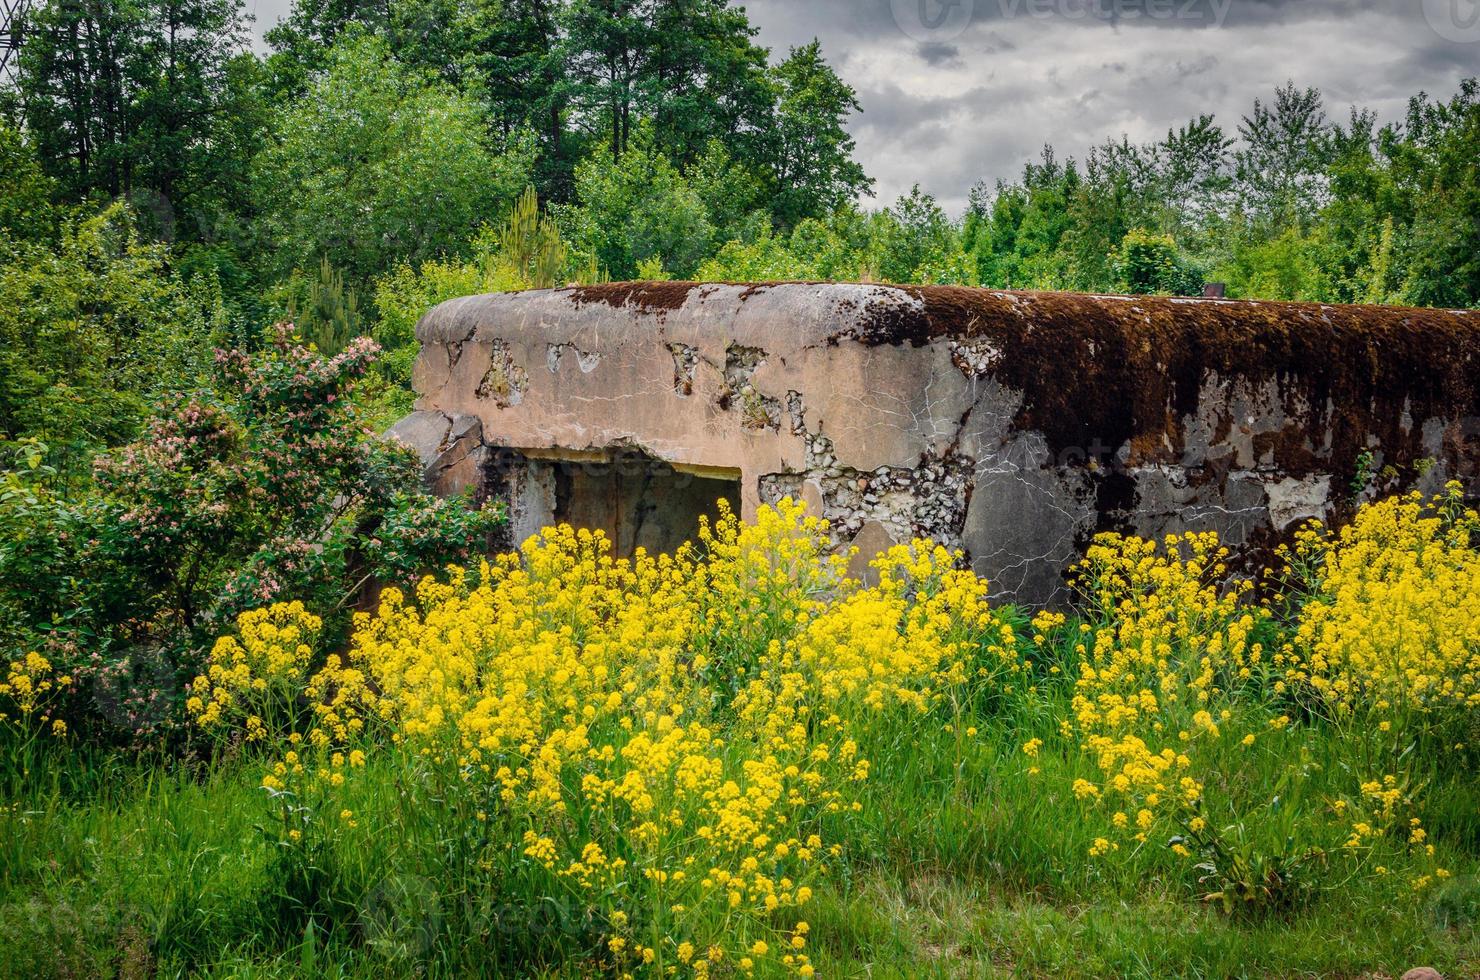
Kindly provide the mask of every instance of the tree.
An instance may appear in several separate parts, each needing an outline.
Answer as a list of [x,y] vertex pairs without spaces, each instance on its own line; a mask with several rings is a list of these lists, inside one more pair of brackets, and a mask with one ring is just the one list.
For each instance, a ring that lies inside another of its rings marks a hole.
[[22,242],[51,237],[57,217],[51,201],[55,184],[42,170],[29,143],[20,131],[0,121],[0,171],[6,175],[0,186],[0,262],[6,261],[5,250]]
[[261,154],[253,173],[268,238],[277,245],[274,266],[280,276],[295,269],[314,269],[325,256],[355,284],[362,284],[405,260],[417,264],[443,251],[463,248],[470,230],[497,217],[528,183],[532,152],[527,138],[512,139],[499,154],[491,148],[478,103],[439,82],[394,61],[384,40],[353,30],[331,54],[328,70],[302,98],[291,103],[274,119],[272,144]]
[[574,105],[587,132],[600,135],[614,158],[625,153],[639,120],[651,120],[653,144],[682,168],[696,161],[713,138],[721,139],[738,159],[749,160],[770,116],[771,100],[765,81],[765,51],[751,42],[756,32],[742,9],[731,7],[729,0],[571,0],[564,13],[565,51]]
[[245,50],[248,34],[240,0],[82,0],[39,6],[28,27],[27,42],[20,54],[20,103],[27,130],[36,138],[38,155],[68,200],[79,201],[94,193],[129,199],[144,210],[160,235],[197,237],[198,215],[237,185],[224,178],[243,147],[219,137],[229,115],[243,110],[230,83],[231,63]]
[[611,158],[618,159],[626,151],[633,128],[641,118],[642,83],[652,39],[642,0],[574,0],[566,8],[564,19],[566,60],[571,74],[571,87],[574,103],[583,116],[583,122],[593,136],[605,132],[604,141]]
[[561,211],[568,237],[591,247],[600,263],[614,279],[632,278],[641,262],[655,258],[661,260],[664,268],[682,278],[688,277],[709,253],[714,229],[702,199],[681,172],[653,144],[650,130],[643,126],[626,153],[617,159],[600,149],[576,167],[576,187],[581,206]]
[[295,296],[291,299],[290,315],[301,336],[310,342],[316,350],[330,356],[337,355],[347,348],[353,339],[361,335],[361,323],[358,294],[354,289],[345,287],[342,274],[331,266],[325,257],[321,262],[317,278],[306,282],[306,296],[300,305],[299,297]]
[[1135,146],[1123,137],[1120,141],[1109,141],[1093,149],[1085,161],[1083,179],[1064,188],[1066,223],[1054,251],[1060,267],[1058,287],[1089,291],[1103,290],[1117,278],[1112,267],[1115,251],[1129,230],[1138,226],[1160,226],[1166,217],[1159,194],[1156,146]]
[[1295,225],[1304,229],[1325,199],[1325,169],[1330,161],[1330,127],[1325,114],[1321,93],[1312,87],[1300,91],[1290,82],[1276,90],[1273,105],[1267,105],[1256,98],[1252,113],[1244,117],[1238,131],[1244,144],[1235,155],[1240,197],[1248,214],[1256,221],[1279,230]]
[[819,41],[792,50],[787,59],[772,69],[771,77],[777,93],[776,109],[770,165],[773,194],[772,211],[781,227],[789,230],[806,217],[822,217],[860,195],[872,193],[873,182],[853,157],[856,144],[843,125],[851,113],[862,111],[855,93],[822,58]]
[[999,186],[993,203],[991,240],[992,246],[988,283],[1008,288],[1065,288],[1069,274],[1069,259],[1060,248],[1072,225],[1068,204],[1078,192],[1081,180],[1076,161],[1060,162],[1051,146],[1045,146],[1038,163],[1029,162],[1018,185]]
[[808,218],[800,222],[792,232],[788,244],[790,253],[809,266],[808,274],[814,278],[829,281],[858,281],[864,276],[869,230],[869,220],[859,208],[849,202],[824,219]]
[[276,95],[281,98],[297,98],[307,91],[314,75],[325,70],[329,64],[331,51],[351,25],[358,25],[368,33],[384,35],[391,22],[392,4],[385,0],[294,0],[287,17],[266,32],[265,37],[273,52],[268,60]]
[[56,245],[25,245],[0,268],[0,435],[9,438],[40,438],[65,457],[68,478],[83,472],[90,451],[134,437],[151,399],[169,391],[195,387],[208,372],[211,344],[225,323],[217,292],[208,281],[185,282],[170,272],[166,248],[142,240],[130,212],[116,204],[97,215],[67,227]]
[[685,177],[703,202],[715,229],[715,241],[753,241],[772,230],[772,215],[768,207],[775,200],[768,197],[768,184],[764,176],[733,157],[719,139],[712,139],[706,151],[697,162],[685,171]]
[[874,215],[870,223],[869,264],[874,277],[886,282],[909,283],[964,283],[973,279],[967,272],[959,234],[935,199],[915,185],[908,195],[902,195],[892,208]]
[[[1333,126],[1331,134],[1331,162],[1327,168],[1329,202],[1322,208],[1317,226],[1331,246],[1325,252],[1338,296],[1345,302],[1394,302],[1401,288],[1396,249],[1400,225],[1394,209],[1397,202],[1390,168],[1378,152],[1382,137],[1372,113],[1353,108],[1348,124]],[[1412,208],[1402,208],[1401,228],[1411,226]]]
[[1456,307],[1480,306],[1480,167],[1480,82],[1473,78],[1464,81],[1459,92],[1448,103],[1436,102],[1421,94],[1410,102],[1403,143],[1392,147],[1394,178],[1404,195],[1412,201],[1413,223],[1401,252],[1406,268],[1405,296],[1409,302]]
[[999,180],[994,187],[988,187],[984,181],[979,181],[969,192],[967,212],[963,220],[963,249],[975,258],[978,283],[998,288],[1006,288],[1012,279],[1016,231],[1022,221],[1026,195],[1020,187]]
[[498,133],[507,139],[523,128],[538,134],[538,159],[535,165],[535,187],[542,199],[566,203],[573,192],[573,169],[582,152],[577,138],[568,131],[568,115],[572,92],[568,55],[560,32],[566,0],[505,0],[500,5],[474,4],[468,16],[468,51],[461,57],[469,78],[486,103],[488,117]]
[[1159,173],[1160,195],[1170,220],[1163,224],[1163,229],[1174,234],[1194,235],[1204,228],[1210,217],[1226,208],[1232,183],[1230,168],[1230,152],[1234,142],[1215,121],[1213,115],[1203,114],[1175,131],[1170,130],[1160,146]]
[[731,6],[730,0],[653,0],[649,9],[651,50],[641,86],[645,103],[653,119],[655,142],[682,168],[691,167],[716,139],[732,157],[746,165],[758,162],[761,143],[771,123],[773,96],[766,76],[767,51],[752,42],[758,30],[750,23],[744,9]]

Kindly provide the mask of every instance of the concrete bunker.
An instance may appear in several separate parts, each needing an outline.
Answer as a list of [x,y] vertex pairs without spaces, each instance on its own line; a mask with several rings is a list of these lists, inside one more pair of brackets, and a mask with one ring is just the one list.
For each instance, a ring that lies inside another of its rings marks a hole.
[[1258,555],[1309,517],[1340,521],[1363,499],[1411,487],[1433,490],[1452,478],[1480,491],[1480,312],[824,283],[755,284],[627,283],[462,298],[432,309],[418,325],[417,410],[391,432],[421,452],[433,488],[450,493],[472,486],[510,502],[512,543],[554,520],[606,528],[620,550],[669,548],[717,495],[729,496],[743,515],[789,494],[830,520],[837,541],[869,554],[923,535],[962,551],[998,594],[1036,604],[1063,598],[1064,572],[1097,532],[1112,530],[1155,536],[1174,530],[1215,530],[1247,555]]
[[563,524],[604,532],[618,557],[630,557],[640,548],[651,554],[672,552],[686,542],[697,540],[701,516],[713,522],[720,514],[718,501],[723,499],[739,505],[741,472],[669,463],[635,447],[627,446],[587,451],[487,449],[480,487],[482,494],[506,501],[510,513],[503,547],[513,547],[548,525]]

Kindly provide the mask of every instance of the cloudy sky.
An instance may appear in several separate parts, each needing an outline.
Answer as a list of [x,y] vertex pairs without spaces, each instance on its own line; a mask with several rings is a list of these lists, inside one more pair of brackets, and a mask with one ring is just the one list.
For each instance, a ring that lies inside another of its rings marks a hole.
[[[972,183],[1012,177],[1049,141],[1064,155],[1079,155],[1096,142],[1125,133],[1136,141],[1154,139],[1199,113],[1212,111],[1231,132],[1253,102],[1287,80],[1324,91],[1330,116],[1343,119],[1352,104],[1372,108],[1384,120],[1401,117],[1407,98],[1421,90],[1447,98],[1464,77],[1480,74],[1480,0],[749,0],[746,7],[775,58],[816,36],[830,61],[858,92],[864,111],[851,122],[861,161],[878,182],[876,202],[887,204],[917,181],[955,214],[962,210]],[[287,9],[289,0],[246,0],[264,31]]]

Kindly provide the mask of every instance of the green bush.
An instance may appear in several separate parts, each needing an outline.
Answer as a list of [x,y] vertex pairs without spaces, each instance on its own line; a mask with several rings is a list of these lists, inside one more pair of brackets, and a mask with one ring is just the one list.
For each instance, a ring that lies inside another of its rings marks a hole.
[[608,151],[598,151],[577,166],[575,177],[580,207],[562,209],[559,214],[566,237],[591,249],[602,267],[618,280],[633,278],[640,262],[656,258],[679,277],[688,278],[710,252],[715,229],[703,199],[685,175],[653,144],[650,130],[642,129],[622,156],[614,160]]
[[1201,271],[1183,259],[1172,236],[1152,234],[1141,229],[1132,229],[1125,236],[1112,258],[1118,290],[1135,295],[1153,294],[1183,296],[1201,294],[1204,278]]
[[495,507],[469,508],[465,501],[434,498],[422,488],[420,463],[409,450],[374,437],[353,405],[352,388],[374,361],[379,348],[363,337],[332,358],[305,346],[284,323],[261,352],[223,351],[217,354],[218,393],[172,396],[151,420],[143,438],[98,457],[93,492],[76,501],[48,490],[39,444],[19,446],[0,486],[0,622],[11,659],[37,648],[78,681],[67,724],[105,729],[105,735],[152,738],[172,731],[182,682],[211,638],[239,613],[291,593],[327,619],[329,640],[347,627],[348,613],[370,582],[406,584],[419,573],[479,550],[501,515]]
[[532,154],[527,140],[516,136],[500,147],[491,144],[477,101],[396,62],[383,38],[363,35],[346,39],[330,52],[328,69],[302,98],[281,109],[274,121],[275,140],[254,162],[254,183],[263,207],[264,227],[279,250],[274,262],[278,275],[316,267],[324,256],[353,283],[363,283],[404,261],[416,264],[432,258],[508,205],[527,184]]
[[121,443],[136,436],[152,399],[170,390],[187,390],[202,384],[209,375],[212,344],[225,329],[226,317],[215,284],[201,277],[188,282],[171,272],[168,249],[140,238],[131,213],[120,204],[66,228],[58,244],[17,243],[8,259],[0,253],[0,437],[41,439],[50,446],[62,479],[73,481],[85,477],[85,461],[94,449]]

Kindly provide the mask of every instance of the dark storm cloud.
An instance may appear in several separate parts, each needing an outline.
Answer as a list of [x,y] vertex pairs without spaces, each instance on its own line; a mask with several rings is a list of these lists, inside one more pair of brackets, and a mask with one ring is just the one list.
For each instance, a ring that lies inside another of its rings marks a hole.
[[[1081,156],[1089,147],[1125,133],[1135,142],[1155,139],[1199,114],[1211,111],[1231,134],[1256,97],[1267,100],[1286,81],[1323,90],[1330,118],[1344,121],[1352,104],[1372,108],[1385,121],[1401,118],[1408,98],[1422,89],[1447,99],[1463,77],[1480,73],[1480,39],[1445,21],[1450,4],[1480,6],[1480,0],[954,0],[970,8],[970,19],[950,18],[936,0],[851,0],[752,0],[746,5],[773,55],[817,37],[843,77],[858,90],[865,112],[851,123],[863,163],[878,180],[878,203],[889,203],[917,181],[953,211],[962,209],[971,183],[1013,177],[1051,141],[1062,156]],[[945,25],[933,33],[924,24]]]
[[919,57],[928,64],[934,67],[960,62],[960,49],[953,45],[939,42],[927,42],[920,44],[918,51]]

